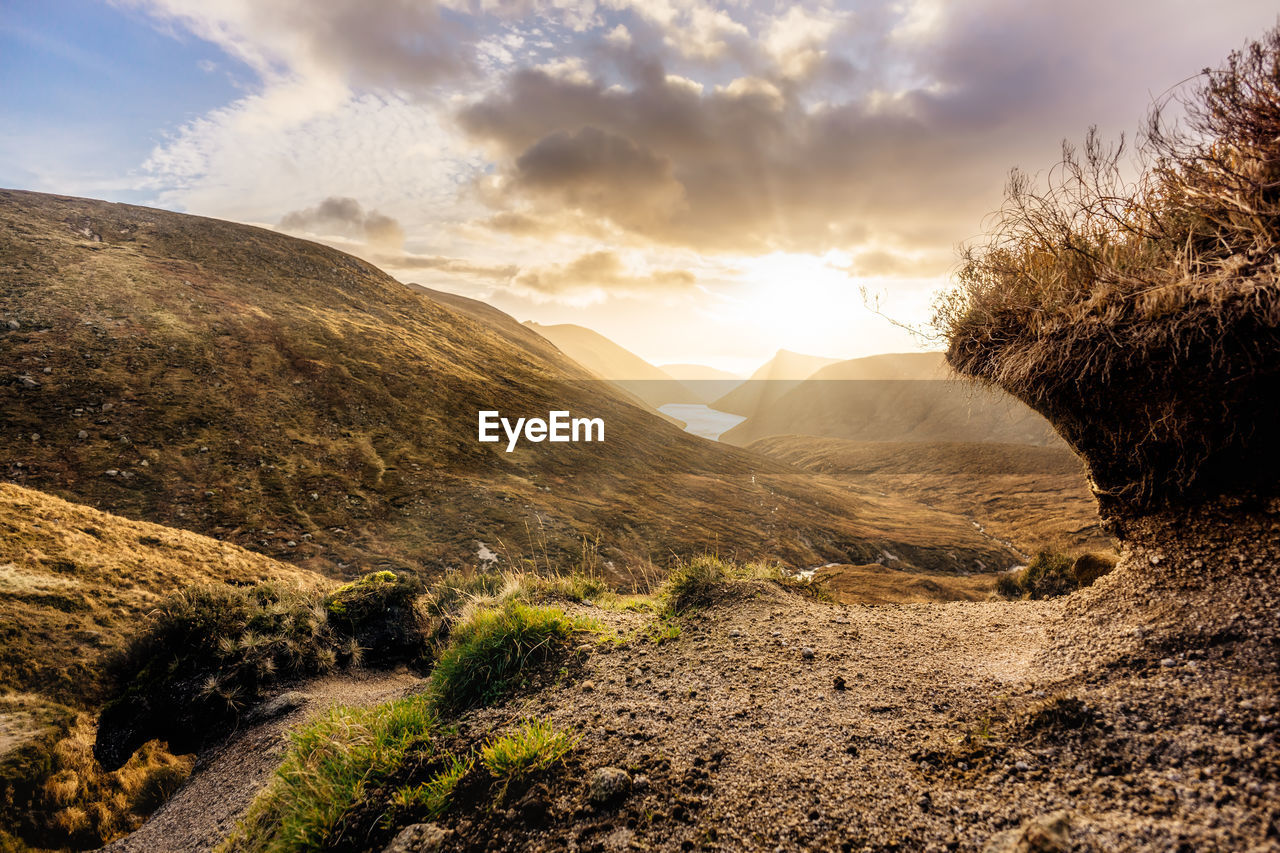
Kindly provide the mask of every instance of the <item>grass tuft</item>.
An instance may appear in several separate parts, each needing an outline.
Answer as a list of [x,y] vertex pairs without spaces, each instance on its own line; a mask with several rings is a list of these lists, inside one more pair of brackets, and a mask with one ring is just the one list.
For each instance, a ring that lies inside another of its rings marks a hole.
[[510,785],[533,773],[546,769],[562,759],[577,743],[579,738],[568,731],[557,730],[548,722],[532,718],[511,733],[492,739],[480,749],[481,760],[492,776],[501,783],[498,799],[502,798]]
[[515,601],[509,601],[499,607],[474,611],[468,619],[457,624],[452,633],[449,646],[439,658],[431,679],[430,694],[441,712],[455,712],[496,699],[527,666],[543,662],[566,647],[575,632],[599,628],[593,621],[568,616],[558,608],[534,607]]
[[1065,595],[1092,584],[1097,578],[1109,572],[1114,566],[1114,562],[1100,555],[1086,554],[1075,558],[1063,553],[1046,549],[1039,551],[1025,569],[1000,576],[996,583],[996,591],[1007,598],[1024,599],[1041,599]]
[[220,849],[226,853],[276,853],[330,848],[341,839],[345,819],[372,789],[394,777],[411,751],[429,751],[438,720],[426,696],[413,696],[370,708],[336,707],[291,734],[289,748],[269,787],[257,798],[240,827]]

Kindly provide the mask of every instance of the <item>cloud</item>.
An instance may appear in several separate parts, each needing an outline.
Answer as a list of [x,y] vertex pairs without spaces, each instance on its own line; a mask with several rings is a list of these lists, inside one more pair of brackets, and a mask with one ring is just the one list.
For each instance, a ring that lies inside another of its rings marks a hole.
[[692,289],[697,283],[696,275],[686,270],[658,270],[640,274],[628,270],[619,256],[612,251],[598,251],[583,255],[568,263],[523,270],[513,278],[512,291],[545,298],[562,298],[572,301],[600,301],[605,294],[637,296],[671,295]]
[[[721,253],[815,252],[873,246],[902,258],[951,248],[980,229],[982,217],[996,206],[1009,167],[1050,165],[1062,137],[1078,137],[1092,122],[1116,133],[1139,126],[1148,95],[1216,60],[1222,48],[1200,49],[1191,7],[1182,2],[1177,15],[1154,14],[1151,4],[1116,5],[1096,0],[1070,6],[995,0],[949,5],[927,0],[844,11],[819,4],[790,4],[777,14],[746,3],[725,8],[751,34],[747,44],[724,39],[725,50],[693,58],[671,32],[695,20],[678,3],[633,3],[625,37],[610,28],[586,71],[570,78],[527,67],[508,73],[494,89],[458,110],[459,125],[491,154],[498,172],[481,187],[493,224],[546,222],[568,208],[565,225],[592,220],[651,243]],[[698,73],[689,60],[713,63],[715,74]],[[1217,18],[1204,26],[1230,33]]]
[[442,81],[474,72],[476,34],[465,18],[430,0],[381,0],[375,3],[353,0],[244,2],[240,0],[119,0],[125,5],[141,8],[159,21],[180,27],[220,47],[258,72],[266,80],[292,76],[337,78],[354,86],[422,93]]
[[335,235],[357,240],[381,248],[401,248],[406,234],[398,221],[375,210],[366,211],[356,199],[347,197],[328,197],[315,206],[287,213],[280,219],[279,226],[282,230],[323,235]]

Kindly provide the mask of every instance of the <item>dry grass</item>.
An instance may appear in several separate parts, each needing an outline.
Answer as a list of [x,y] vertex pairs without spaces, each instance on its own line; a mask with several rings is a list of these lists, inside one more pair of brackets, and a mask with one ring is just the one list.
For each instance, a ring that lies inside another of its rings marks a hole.
[[33,729],[21,743],[6,751],[0,764],[0,824],[0,846],[21,850],[27,842],[50,848],[86,849],[99,846],[134,829],[184,782],[194,763],[194,756],[173,756],[163,742],[149,741],[120,769],[107,773],[93,758],[94,727],[90,717],[30,694],[12,694],[0,699],[0,717],[23,718]]
[[1114,541],[1103,531],[1081,460],[1067,448],[988,443],[938,442],[866,442],[809,436],[789,435],[758,440],[749,447],[811,471],[929,505],[939,511],[955,514],[992,537],[1009,543],[1028,557],[1044,546],[1073,553],[1114,550]]
[[[973,544],[952,533],[947,549],[931,550],[928,525],[894,523],[903,508],[879,503],[877,496],[791,476],[786,467],[687,434],[637,407],[566,359],[524,345],[508,330],[446,308],[349,255],[262,229],[134,207],[18,192],[0,192],[0,318],[21,324],[0,334],[0,359],[40,384],[0,383],[0,416],[9,426],[0,445],[0,473],[10,480],[124,515],[217,536],[253,550],[345,579],[372,570],[423,567],[431,572],[479,565],[478,546],[505,543],[514,569],[545,551],[558,566],[575,561],[584,538],[596,541],[610,582],[625,583],[637,566],[670,566],[678,557],[716,550],[743,559],[781,559],[795,566],[862,558],[873,540],[897,539],[935,567],[953,550],[964,563]],[[524,445],[513,453],[476,441],[475,412],[498,407],[527,417],[558,408],[605,418],[608,431],[604,444]]]
[[1139,155],[1140,178],[1131,183],[1123,177],[1123,145],[1108,148],[1091,132],[1082,151],[1066,148],[1061,162],[1041,185],[1015,171],[996,225],[984,242],[968,249],[955,289],[938,303],[935,323],[949,343],[948,359],[961,372],[998,385],[1042,412],[1086,459],[1105,513],[1245,491],[1273,494],[1280,469],[1280,452],[1271,436],[1272,403],[1280,389],[1280,285],[1280,196],[1280,32],[1277,28],[1178,95],[1186,114],[1182,131],[1163,120],[1164,103],[1154,107]]
[[1001,574],[983,573],[963,576],[911,573],[896,570],[877,563],[865,565],[838,565],[821,568],[815,572],[814,579],[821,584],[835,601],[841,604],[869,605],[914,604],[954,601],[983,601],[991,596]]
[[64,703],[85,707],[103,698],[103,657],[138,627],[139,619],[172,592],[185,585],[214,582],[251,583],[274,581],[315,589],[326,581],[310,572],[196,534],[145,523],[133,522],[10,484],[0,484],[0,629],[0,688],[35,691]]

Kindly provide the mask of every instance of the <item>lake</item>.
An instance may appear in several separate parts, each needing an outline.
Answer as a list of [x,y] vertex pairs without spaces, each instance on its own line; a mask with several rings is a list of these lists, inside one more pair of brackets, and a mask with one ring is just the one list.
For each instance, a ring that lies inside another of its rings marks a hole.
[[685,431],[712,440],[718,440],[723,433],[745,420],[742,416],[713,409],[703,404],[665,404],[658,409],[663,413],[686,423]]

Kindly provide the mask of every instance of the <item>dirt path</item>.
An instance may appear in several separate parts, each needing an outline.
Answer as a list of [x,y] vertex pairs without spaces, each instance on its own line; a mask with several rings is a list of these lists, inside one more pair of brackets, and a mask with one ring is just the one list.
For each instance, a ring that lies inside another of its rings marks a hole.
[[[474,721],[483,728],[499,728],[524,715],[541,715],[583,733],[581,767],[613,765],[647,777],[652,794],[631,804],[621,822],[580,813],[576,835],[553,832],[540,842],[548,850],[570,847],[689,849],[712,842],[722,849],[839,849],[846,843],[892,842],[886,835],[946,837],[956,821],[978,821],[976,812],[957,819],[945,797],[922,809],[918,803],[936,796],[932,780],[903,772],[903,758],[930,743],[957,740],[998,701],[1027,693],[1034,683],[1030,667],[1053,612],[1052,606],[1003,602],[841,608],[765,588],[751,599],[722,604],[684,622],[680,638],[662,645],[633,640],[614,652],[593,654],[580,681],[507,707],[478,714]],[[634,629],[640,618],[609,613],[614,631]],[[906,802],[917,815],[905,829],[899,811]]]
[[137,831],[103,848],[112,853],[168,853],[209,851],[229,835],[238,820],[243,817],[256,793],[265,785],[282,758],[286,742],[284,733],[311,715],[333,704],[371,705],[393,699],[422,681],[408,672],[389,673],[365,672],[356,675],[330,676],[291,690],[301,703],[293,710],[244,729],[221,747],[205,755],[184,787]]
[[[1085,645],[1093,665],[1052,666],[1065,616],[1079,601],[961,603],[848,607],[818,602],[768,583],[750,583],[730,598],[678,619],[679,637],[655,643],[653,615],[570,606],[599,619],[616,642],[591,644],[552,686],[533,686],[504,705],[468,713],[459,722],[459,736],[474,744],[533,715],[581,735],[567,761],[497,803],[483,780],[441,820],[449,850],[540,851],[965,851],[1239,851],[1280,853],[1280,674],[1273,646],[1225,634],[1211,642],[1099,623],[1099,636],[1128,638],[1121,653]],[[280,732],[303,717],[301,712],[252,730],[207,761],[175,800],[115,851],[206,850],[227,834],[279,759]],[[413,681],[392,676],[358,688],[338,678],[312,689],[311,709],[333,699],[368,702],[390,698]],[[1069,842],[1034,849],[990,846],[1059,811],[1069,815]],[[586,796],[590,774],[607,766],[627,771],[635,785],[624,798],[602,805]]]

